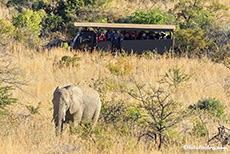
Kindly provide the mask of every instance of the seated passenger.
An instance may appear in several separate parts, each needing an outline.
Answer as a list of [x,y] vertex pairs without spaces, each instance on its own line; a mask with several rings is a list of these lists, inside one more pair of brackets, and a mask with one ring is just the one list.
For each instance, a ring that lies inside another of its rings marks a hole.
[[120,42],[120,38],[118,33],[116,32],[118,31],[113,31],[112,36],[111,34],[111,39],[112,43],[119,43]]
[[155,32],[151,32],[149,38],[150,39],[154,39],[154,40],[158,39],[157,36]]
[[99,35],[98,42],[103,41],[104,41],[105,43],[106,39],[105,35],[103,31],[101,31],[101,33]]
[[130,37],[128,32],[127,31],[124,37],[124,40],[130,40]]
[[120,41],[123,41],[124,39],[124,37],[123,32],[120,32],[119,35]]
[[133,40],[137,39],[136,38],[136,34],[134,30],[133,32],[130,33],[130,38]]
[[160,38],[161,39],[167,39],[167,36],[165,32],[163,31],[161,31]]
[[141,40],[142,39],[142,35],[144,32],[145,31],[140,31],[137,36],[136,38],[137,40]]
[[147,38],[147,36],[145,32],[144,31],[141,37],[141,40],[146,40]]
[[160,32],[156,33],[156,38],[157,40],[160,39],[160,34],[158,33]]
[[109,41],[111,41],[111,34],[112,34],[111,30],[108,30],[105,35],[106,36],[106,40]]

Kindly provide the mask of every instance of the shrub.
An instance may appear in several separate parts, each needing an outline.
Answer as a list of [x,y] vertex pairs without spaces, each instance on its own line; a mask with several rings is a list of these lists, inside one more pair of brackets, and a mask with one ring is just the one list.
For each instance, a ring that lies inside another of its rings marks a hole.
[[7,114],[8,114],[8,111],[7,106],[11,105],[12,104],[17,102],[17,99],[12,97],[12,93],[11,95],[10,90],[12,90],[14,89],[10,86],[3,86],[1,87],[0,88],[0,99],[1,97],[0,102],[0,115]]
[[41,103],[42,102],[39,102],[37,107],[35,107],[31,105],[26,105],[26,107],[30,112],[32,114],[40,114],[39,111]]
[[206,52],[207,51],[206,48],[209,43],[210,40],[206,39],[208,38],[204,36],[204,32],[203,30],[199,28],[200,29],[180,29],[175,32],[175,47],[174,47],[177,52],[182,53],[189,53],[202,54]]
[[121,22],[124,23],[128,23],[145,24],[170,24],[175,23],[174,20],[175,18],[171,15],[165,12],[164,12],[158,8],[157,9],[153,9],[147,12],[143,10],[139,10],[135,12],[134,13],[132,16],[129,16],[125,18],[120,18],[116,21],[119,23]]
[[67,44],[66,42],[62,44],[62,47],[67,50],[69,50],[70,49],[70,45],[69,47],[68,42]]
[[202,123],[200,123],[202,122],[196,119],[193,123],[193,127],[191,131],[191,135],[195,135],[201,137],[205,137],[207,135],[207,131],[205,127]]
[[203,99],[198,101],[197,104],[191,105],[188,107],[191,109],[193,109],[204,112],[204,113],[208,113],[217,118],[220,119],[225,117],[224,113],[225,107],[220,101],[215,99],[216,98],[209,98],[207,99]]
[[0,19],[0,43],[4,45],[8,43],[9,40],[8,39],[12,37],[13,31],[14,33],[15,28],[11,23],[6,20],[2,19]]
[[59,62],[57,64],[60,68],[65,67],[78,67],[79,65],[78,63],[77,65],[77,60],[78,62],[81,58],[77,56],[79,55],[75,54],[73,57],[69,56],[63,56]]
[[129,62],[127,60],[120,58],[119,60],[118,58],[114,64],[110,62],[108,65],[108,67],[111,73],[115,75],[122,76],[124,76],[129,75],[133,68]]
[[46,14],[48,15],[44,17],[46,18],[42,21],[42,25],[41,36],[45,37],[53,35],[51,34],[53,33],[61,30],[62,27],[64,27],[63,20],[60,16],[56,15],[53,14],[53,12],[49,14]]
[[166,72],[162,79],[158,81],[161,84],[167,84],[170,89],[172,87],[176,88],[181,84],[186,82],[190,79],[192,75],[190,75],[183,72],[181,68],[177,68],[179,67],[177,66],[173,68],[169,68],[168,72]]
[[37,11],[29,10],[29,9],[27,10],[22,12],[14,16],[13,19],[14,26],[17,28],[16,35],[16,40],[28,45],[30,47],[35,47],[39,41],[39,36],[42,28],[40,22],[41,24],[42,19],[46,14],[44,10]]
[[135,83],[136,87],[135,89],[131,89],[128,93],[130,95],[134,98],[142,103],[141,105],[143,109],[145,109],[146,114],[145,119],[148,129],[148,130],[145,134],[153,137],[151,138],[155,140],[159,150],[161,148],[164,143],[165,145],[165,139],[170,131],[190,113],[180,108],[181,104],[178,102],[171,99],[169,98],[170,94],[169,94],[164,91],[160,89],[154,89],[156,88],[150,86],[146,88],[146,85],[144,84]]

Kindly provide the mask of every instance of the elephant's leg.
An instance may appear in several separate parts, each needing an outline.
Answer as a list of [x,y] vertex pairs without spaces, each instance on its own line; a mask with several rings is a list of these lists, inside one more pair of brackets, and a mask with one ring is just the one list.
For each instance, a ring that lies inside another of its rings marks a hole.
[[82,119],[83,111],[78,110],[74,115],[73,119],[73,123],[75,127],[79,125]]
[[77,112],[73,114],[71,119],[70,122],[70,130],[72,133],[72,129],[75,127],[79,126],[80,122],[82,118],[82,111],[77,111]]
[[61,124],[61,132],[63,132],[63,121]]
[[100,109],[96,109],[96,111],[95,111],[93,116],[92,119],[92,128],[94,128],[95,127],[99,117],[100,113]]

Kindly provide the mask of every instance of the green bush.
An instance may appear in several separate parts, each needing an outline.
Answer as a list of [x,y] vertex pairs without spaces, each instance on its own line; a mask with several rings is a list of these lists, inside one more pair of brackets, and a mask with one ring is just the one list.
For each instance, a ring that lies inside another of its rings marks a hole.
[[39,102],[37,107],[35,107],[31,105],[26,105],[26,107],[30,112],[32,114],[40,114],[39,111],[41,103],[42,102]]
[[182,29],[176,30],[175,35],[175,47],[174,45],[175,50],[179,53],[193,53],[199,55],[205,53],[206,53],[207,49],[206,48],[210,42],[211,41],[206,38],[208,37],[205,37],[205,34],[203,30],[199,28],[200,29]]
[[66,42],[62,44],[62,47],[67,50],[70,50],[70,45],[69,47],[68,42],[67,44]]
[[193,123],[193,127],[190,133],[191,133],[191,135],[199,136],[200,137],[205,137],[207,135],[207,131],[205,127],[201,122],[200,120],[195,120]]
[[8,111],[7,106],[11,105],[12,104],[17,102],[17,99],[12,97],[12,93],[11,95],[10,90],[12,90],[14,89],[10,86],[3,86],[1,87],[0,88],[0,99],[1,97],[0,102],[0,115],[7,114],[8,114]]
[[29,10],[29,9],[27,10],[22,12],[14,16],[13,19],[14,26],[17,28],[16,35],[16,40],[17,40],[31,47],[34,47],[38,45],[39,40],[39,36],[41,33],[41,27],[42,29],[40,22],[41,24],[42,19],[46,14],[44,10],[37,11]]
[[60,67],[60,68],[65,67],[77,67],[81,64],[77,64],[77,60],[78,62],[81,58],[77,56],[79,55],[75,54],[73,57],[69,56],[63,56],[56,65]]
[[[175,48],[176,52],[183,53],[187,52],[192,53],[199,54],[205,54],[209,51],[214,49],[210,49],[210,44],[211,42],[216,45],[219,46],[218,40],[216,41],[216,36],[212,34],[214,30],[215,31],[221,27],[223,27],[223,20],[225,20],[223,17],[227,15],[228,8],[217,0],[218,1],[202,0],[181,0],[176,3],[175,7],[169,11],[176,16],[176,21],[180,28],[176,30],[175,37]],[[209,36],[209,38],[206,37]],[[223,42],[223,40],[220,41]]]
[[194,109],[199,111],[203,111],[204,113],[208,113],[217,118],[222,119],[220,118],[225,118],[224,111],[225,113],[225,107],[220,101],[215,99],[216,98],[210,98],[206,99],[203,99],[198,101],[197,104],[191,105],[189,107],[190,109]]
[[137,106],[133,104],[131,104],[124,100],[115,98],[110,101],[106,101],[102,102],[101,116],[100,119],[102,125],[110,125],[116,129],[119,133],[124,135],[131,134],[133,129],[139,125],[141,124],[142,118],[140,107]]
[[166,12],[164,12],[158,8],[157,9],[153,9],[147,12],[148,11],[140,10],[136,11],[132,16],[129,16],[125,18],[120,18],[116,21],[119,23],[121,22],[124,23],[128,23],[145,24],[170,24],[175,23],[174,17]]
[[8,43],[9,40],[7,40],[11,38],[13,33],[15,29],[15,28],[11,23],[6,20],[2,19],[0,19],[0,43],[4,44],[3,45]]
[[59,15],[54,15],[52,11],[50,14],[48,14],[45,16],[43,22],[42,20],[42,25],[41,36],[45,37],[50,36],[51,36],[53,32],[56,32],[62,30],[60,29],[64,27],[64,26],[62,17],[58,16]]
[[173,68],[169,68],[168,72],[166,72],[162,79],[158,81],[161,84],[167,84],[169,89],[170,88],[172,88],[170,87],[176,88],[183,83],[187,82],[191,77],[192,75],[184,73],[184,72],[181,68],[177,68],[179,67],[177,66]]
[[180,0],[175,6],[172,13],[176,14],[177,21],[179,24],[181,29],[186,29],[190,28],[193,29],[197,29],[201,28],[204,31],[208,29],[217,23],[217,19],[219,19],[227,14],[227,12],[225,12],[229,9],[224,5],[219,3],[219,1],[215,1],[210,2],[209,0]]
[[150,85],[146,88],[146,84],[138,83],[135,82],[136,88],[131,90],[127,93],[135,99],[141,102],[141,106],[145,111],[145,120],[148,130],[145,134],[152,137],[155,141],[158,147],[158,149],[161,149],[162,145],[166,144],[165,140],[168,136],[169,132],[175,128],[177,124],[183,120],[183,119],[191,113],[181,108],[181,103],[177,102],[170,98],[170,94],[165,91],[161,89],[156,89]]

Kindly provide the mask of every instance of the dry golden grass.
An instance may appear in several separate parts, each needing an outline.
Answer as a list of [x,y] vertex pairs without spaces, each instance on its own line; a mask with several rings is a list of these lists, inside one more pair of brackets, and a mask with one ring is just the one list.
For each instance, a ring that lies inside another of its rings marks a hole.
[[[14,55],[14,61],[19,68],[23,70],[23,79],[28,80],[28,86],[24,86],[22,91],[19,89],[14,90],[13,96],[19,99],[20,102],[10,108],[14,115],[4,121],[4,126],[0,126],[0,151],[8,154],[17,153],[82,153],[97,154],[104,153],[108,154],[119,153],[135,154],[154,153],[162,153],[153,149],[148,149],[144,143],[139,144],[135,149],[129,148],[135,146],[136,138],[128,142],[129,139],[121,138],[117,136],[112,137],[113,146],[103,149],[98,149],[97,143],[95,144],[91,141],[83,140],[75,135],[70,135],[66,129],[63,138],[58,140],[54,133],[54,124],[50,122],[52,118],[52,105],[51,100],[54,89],[58,86],[63,86],[71,84],[83,84],[86,82],[90,82],[92,78],[96,79],[105,77],[118,80],[124,78],[134,78],[139,81],[149,83],[158,86],[157,82],[168,69],[177,65],[183,69],[188,74],[193,74],[187,86],[181,87],[179,91],[173,97],[177,100],[183,103],[182,108],[186,108],[189,104],[194,104],[200,99],[209,97],[219,99],[226,107],[227,115],[230,107],[229,103],[230,97],[229,93],[230,79],[230,70],[221,64],[214,63],[207,59],[169,58],[154,59],[131,57],[124,58],[133,68],[130,74],[124,77],[117,77],[111,74],[107,67],[109,62],[114,62],[118,57],[112,57],[111,55],[103,56],[97,53],[90,54],[86,53],[80,53],[77,55],[81,58],[79,62],[79,67],[58,68],[53,64],[63,56],[68,55],[73,56],[70,52],[60,48],[40,53],[26,49],[20,46],[10,49]],[[40,101],[42,106],[39,111],[40,115],[33,115],[23,119],[22,115],[28,115],[29,113],[25,105],[37,106]],[[183,142],[163,150],[163,153],[182,153]],[[185,139],[187,144],[198,145],[206,145],[205,139],[194,138]],[[208,123],[207,125],[210,131],[210,135],[216,134],[218,124],[210,120],[206,119]],[[178,126],[178,131],[183,129],[191,124],[189,120],[185,120]],[[191,151],[194,153],[201,153],[198,151]]]
[[0,4],[0,19],[9,19],[11,17],[9,13],[9,11],[5,6],[1,6]]
[[[152,149],[148,149],[144,143],[140,143],[136,148],[132,148],[136,142],[136,138],[129,142],[124,138],[120,139],[117,135],[112,137],[112,142],[114,143],[111,147],[103,149],[98,149],[97,143],[95,144],[91,141],[83,140],[75,135],[70,135],[66,129],[63,138],[59,140],[54,133],[54,124],[50,122],[52,118],[52,95],[54,90],[58,85],[63,86],[71,84],[82,84],[90,82],[92,78],[96,79],[105,77],[118,80],[122,78],[112,75],[107,66],[111,62],[115,62],[117,59],[110,55],[102,56],[96,53],[92,54],[83,53],[79,53],[80,60],[79,67],[58,68],[53,64],[59,60],[62,56],[67,55],[72,56],[72,53],[60,48],[42,53],[37,53],[18,44],[10,49],[14,56],[14,61],[24,74],[21,78],[28,81],[28,86],[22,86],[23,91],[17,88],[13,92],[13,96],[18,98],[19,102],[9,108],[13,115],[3,121],[0,126],[0,153],[8,154],[43,153],[80,153],[99,154],[103,153],[108,154],[119,154],[124,153],[128,154],[165,153],[184,153],[183,148],[183,143],[176,145],[173,144],[162,152]],[[230,96],[229,92],[230,84],[230,70],[221,64],[214,63],[207,59],[171,58],[152,59],[132,57],[126,57],[125,60],[129,62],[133,69],[130,74],[123,78],[133,78],[141,82],[146,82],[158,86],[157,82],[169,68],[175,67],[177,65],[183,69],[188,74],[194,74],[189,81],[187,86],[182,87],[173,97],[177,100],[183,103],[182,108],[188,107],[188,105],[197,103],[198,100],[209,97],[219,99],[226,107],[226,112],[229,117],[230,102],[229,104]],[[141,7],[145,9],[152,7],[151,1],[144,5],[140,5],[127,1],[122,1],[113,0],[109,6],[115,11],[123,9],[119,15],[123,16],[128,15]],[[34,115],[24,118],[22,117],[30,114],[25,105],[37,106],[40,101],[42,106],[39,111],[40,115]],[[186,138],[186,144],[190,145],[206,145],[206,139],[194,138]],[[207,124],[211,136],[216,133],[218,124],[208,119],[204,119],[209,122]],[[0,18],[9,18],[9,11],[5,8],[0,6]],[[178,127],[178,131],[190,126],[191,122],[185,119]],[[230,0],[222,0],[223,3],[230,7]],[[197,151],[193,150],[192,153],[204,153],[204,151]],[[226,127],[230,127],[228,123]]]

